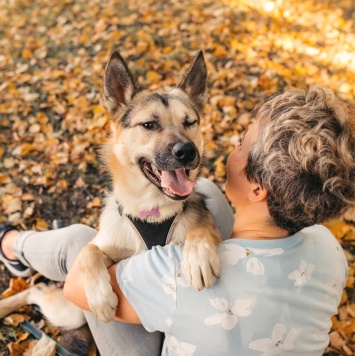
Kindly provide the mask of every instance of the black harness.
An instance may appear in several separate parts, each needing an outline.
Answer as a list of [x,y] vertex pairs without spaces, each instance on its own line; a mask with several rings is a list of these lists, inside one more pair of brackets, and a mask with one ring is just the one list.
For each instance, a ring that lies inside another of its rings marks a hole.
[[132,218],[131,216],[127,216],[131,221],[136,228],[139,233],[144,241],[148,249],[150,249],[154,246],[158,245],[163,247],[166,243],[167,236],[173,222],[176,216],[174,216],[160,223],[150,223],[140,219]]
[[145,220],[142,220],[138,218],[134,218],[129,215],[124,215],[122,207],[117,201],[118,206],[118,210],[121,216],[126,216],[132,223],[141,236],[145,243],[149,251],[153,246],[163,246],[166,244],[166,240],[168,236],[169,231],[176,217],[176,215],[164,221],[159,223],[153,222],[149,222]]

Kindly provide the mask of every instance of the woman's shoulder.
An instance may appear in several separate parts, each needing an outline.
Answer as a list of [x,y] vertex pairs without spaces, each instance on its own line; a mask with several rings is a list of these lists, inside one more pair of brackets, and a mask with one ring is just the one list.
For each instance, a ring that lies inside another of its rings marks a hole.
[[348,264],[342,247],[335,237],[329,229],[322,225],[316,225],[303,229],[300,233],[303,238],[305,246],[314,246],[315,255],[315,259],[318,266],[323,266],[325,270],[329,273],[336,273],[340,274],[344,276],[347,272]]
[[318,239],[332,243],[332,244],[337,243],[337,240],[329,229],[323,225],[315,225],[305,228],[297,234],[301,234],[304,238],[307,238],[315,240],[320,240]]
[[302,240],[306,247],[313,245],[315,249],[317,260],[324,260],[325,263],[335,262],[338,260],[343,266],[347,268],[347,261],[344,253],[342,247],[330,230],[326,227],[322,225],[315,225],[304,229],[298,233],[302,236]]
[[[231,239],[220,244],[219,249],[219,254],[222,265],[231,266],[238,271],[238,274],[246,273],[248,277],[253,276],[264,277],[262,282],[259,278],[254,282],[275,285],[294,283],[293,278],[297,271],[303,276],[302,272],[316,270],[324,277],[338,276],[336,278],[344,278],[347,270],[347,262],[343,251],[340,245],[334,236],[326,227],[319,225],[314,225],[286,238],[269,240]],[[331,264],[332,268],[328,268]]]

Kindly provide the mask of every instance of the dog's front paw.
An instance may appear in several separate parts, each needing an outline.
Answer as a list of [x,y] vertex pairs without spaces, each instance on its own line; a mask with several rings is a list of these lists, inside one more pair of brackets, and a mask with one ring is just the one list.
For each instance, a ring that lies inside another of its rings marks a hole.
[[87,281],[86,288],[86,295],[89,307],[93,314],[97,316],[100,320],[106,323],[114,320],[118,303],[118,297],[112,289],[110,282],[104,279],[105,280],[99,280],[98,283],[93,283],[93,281]]
[[220,275],[220,263],[215,244],[204,238],[196,240],[186,240],[183,252],[184,263],[186,267],[187,274],[189,277],[189,282],[195,289],[200,290],[211,287]]

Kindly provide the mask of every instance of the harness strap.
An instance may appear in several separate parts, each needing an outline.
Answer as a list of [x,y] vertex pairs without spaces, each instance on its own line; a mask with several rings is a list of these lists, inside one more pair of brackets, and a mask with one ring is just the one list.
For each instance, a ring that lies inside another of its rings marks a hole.
[[167,237],[171,226],[176,216],[174,216],[160,223],[151,223],[138,219],[133,218],[129,215],[128,217],[136,228],[140,234],[146,245],[149,250],[154,246],[165,246]]
[[151,222],[137,218],[133,218],[132,216],[123,214],[123,209],[117,200],[116,202],[118,205],[118,211],[121,216],[125,216],[130,220],[137,230],[141,236],[145,243],[148,249],[150,249],[154,246],[163,246],[166,244],[166,240],[168,236],[169,231],[173,222],[177,215],[175,215],[164,221],[160,223],[155,222]]

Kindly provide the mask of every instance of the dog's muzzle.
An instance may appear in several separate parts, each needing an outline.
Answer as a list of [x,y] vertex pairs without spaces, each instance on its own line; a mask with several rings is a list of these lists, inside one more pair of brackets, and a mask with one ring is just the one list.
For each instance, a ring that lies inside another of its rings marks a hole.
[[186,142],[179,142],[170,145],[156,155],[154,163],[146,158],[139,158],[139,164],[142,171],[148,180],[161,190],[166,196],[174,200],[185,200],[191,193],[195,183],[189,179],[190,170],[197,168],[200,161],[200,157],[196,148],[192,143]]

